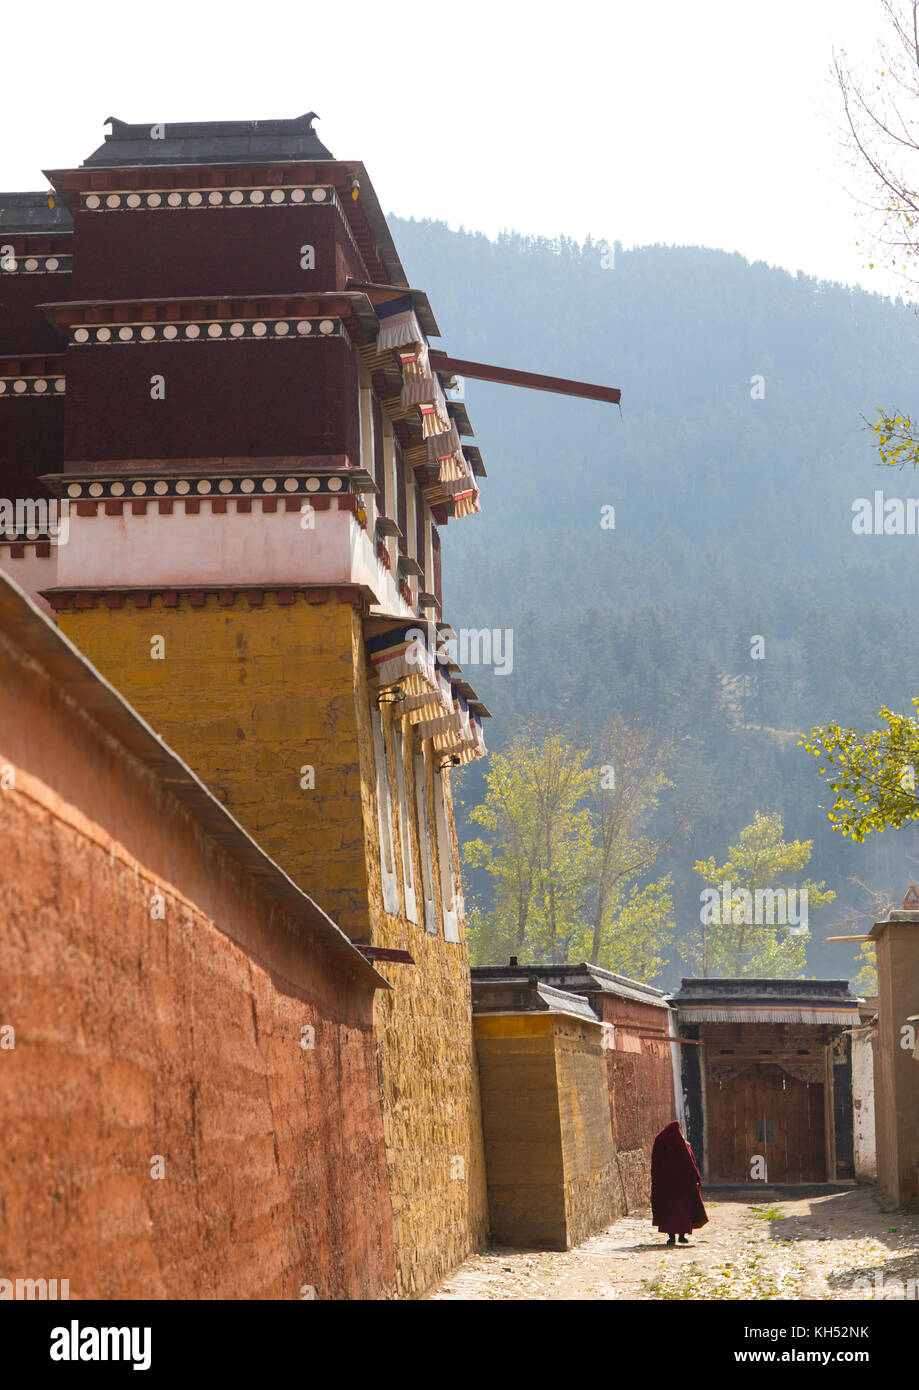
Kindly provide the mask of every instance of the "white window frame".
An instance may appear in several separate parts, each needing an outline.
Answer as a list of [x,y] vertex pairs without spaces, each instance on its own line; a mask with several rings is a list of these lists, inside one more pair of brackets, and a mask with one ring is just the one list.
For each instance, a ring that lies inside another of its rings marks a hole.
[[376,772],[376,791],[380,845],[380,865],[382,884],[383,910],[392,915],[398,915],[400,908],[398,885],[395,869],[395,854],[388,770],[386,758],[385,727],[381,709],[373,702],[371,708],[371,720]]
[[438,773],[439,789],[435,791],[434,800],[441,888],[442,910],[445,940],[451,942],[459,942],[457,899],[453,871],[452,851],[449,834],[444,773]]
[[414,770],[415,798],[419,846],[421,857],[421,884],[424,907],[424,921],[426,933],[438,935],[438,922],[434,894],[433,867],[431,849],[432,840],[427,800],[427,778],[426,763],[423,749],[416,749],[414,756]]
[[405,908],[405,914],[410,922],[417,924],[419,920],[415,887],[408,815],[408,806],[404,759],[405,753],[403,732],[400,717],[396,716],[393,721],[393,739],[396,761],[400,832]]

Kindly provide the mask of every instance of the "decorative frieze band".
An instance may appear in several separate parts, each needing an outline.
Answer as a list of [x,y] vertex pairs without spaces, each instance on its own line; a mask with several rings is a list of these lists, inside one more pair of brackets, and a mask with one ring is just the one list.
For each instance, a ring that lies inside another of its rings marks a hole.
[[96,212],[129,211],[155,211],[206,208],[301,206],[305,204],[334,204],[338,201],[335,188],[330,185],[288,187],[270,186],[244,188],[234,186],[206,189],[142,190],[121,190],[109,192],[83,192],[80,196],[80,210]]
[[44,595],[52,608],[58,611],[90,609],[102,604],[109,608],[120,608],[127,604],[135,608],[149,608],[155,599],[165,608],[207,608],[209,599],[220,607],[233,607],[238,598],[247,601],[250,608],[261,608],[269,595],[280,606],[289,606],[299,602],[318,604],[335,601],[356,607],[364,616],[369,609],[369,600],[358,585],[284,587],[270,585],[261,587],[225,586],[212,585],[199,588],[194,586],[139,588],[78,589],[74,590],[50,589]]
[[0,397],[7,397],[13,399],[24,397],[51,397],[65,394],[65,378],[58,376],[37,376],[33,377],[17,376],[2,376],[0,380]]
[[45,274],[72,273],[72,255],[17,256],[8,252],[0,255],[0,274]]
[[287,317],[279,319],[214,319],[189,322],[137,322],[128,324],[76,325],[71,328],[69,341],[71,345],[170,342],[210,342],[221,341],[291,339],[343,337],[350,345],[350,338],[342,320],[337,318],[312,318],[300,319]]
[[73,500],[83,499],[102,500],[113,498],[175,498],[211,496],[266,497],[285,495],[350,494],[350,480],[334,474],[326,475],[297,474],[280,476],[234,477],[216,475],[194,478],[154,478],[140,479],[74,480],[65,487],[66,496]]

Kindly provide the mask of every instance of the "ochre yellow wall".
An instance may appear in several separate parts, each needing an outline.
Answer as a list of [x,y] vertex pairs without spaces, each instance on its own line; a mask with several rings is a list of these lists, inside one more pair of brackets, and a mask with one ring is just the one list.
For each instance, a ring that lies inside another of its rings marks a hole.
[[[419,833],[422,822],[414,803],[415,736],[409,721],[398,714],[398,706],[383,706],[396,869],[402,910],[397,916],[383,912],[379,836],[374,773],[366,822],[372,943],[409,951],[415,965],[374,964],[393,985],[393,992],[377,994],[378,1053],[384,1109],[384,1134],[392,1195],[394,1243],[400,1295],[418,1296],[484,1243],[489,1225],[477,1066],[473,1044],[469,964],[464,925],[460,917],[459,942],[445,942],[433,796],[442,774],[436,771],[430,739],[423,742],[438,934],[425,931]],[[392,729],[395,719],[402,725],[408,822],[419,922],[411,923],[405,914],[405,890],[400,849],[401,813]],[[370,714],[372,697],[362,645],[356,647],[358,729],[361,748],[372,749]],[[455,884],[459,884],[458,854],[447,773],[447,806]]]
[[[269,854],[354,939],[367,939],[369,932],[362,796],[372,796],[372,785],[363,786],[354,694],[353,609],[334,599],[314,605],[298,594],[294,604],[280,606],[274,594],[265,593],[262,607],[252,608],[241,594],[231,606],[219,606],[216,595],[209,595],[203,608],[192,608],[184,595],[172,609],[154,595],[148,608],[135,608],[130,597],[121,609],[96,608],[59,614],[59,626],[191,767]],[[302,790],[300,769],[307,764],[315,768],[315,789]],[[151,658],[151,638],[165,639],[165,658]]]
[[482,1092],[490,1212],[493,1232],[500,1242],[563,1250],[608,1226],[622,1211],[609,1108],[606,1067],[598,1026],[569,1016],[544,1013],[477,1015],[474,1022]]
[[[252,609],[243,595],[225,607],[212,595],[200,609],[183,596],[174,609],[153,598],[150,608],[98,608],[59,614],[60,626],[199,775],[280,865],[353,938],[407,950],[415,965],[379,965],[394,989],[376,996],[377,1044],[399,1289],[403,1297],[418,1296],[484,1242],[488,1223],[478,1079],[473,1043],[468,954],[461,914],[458,943],[444,941],[433,796],[436,777],[429,741],[424,745],[438,932],[424,930],[418,817],[414,803],[413,738],[408,720],[403,720],[409,826],[420,921],[414,925],[404,914],[398,795],[391,708],[384,710],[396,865],[402,913],[383,913],[370,691],[360,618],[352,607],[333,598],[316,605],[299,593],[292,605],[281,605],[266,591],[263,606]],[[455,883],[459,883],[458,851],[447,783],[448,818]],[[300,767],[315,767],[315,790],[300,790]],[[165,637],[165,660],[151,660],[151,637]]]

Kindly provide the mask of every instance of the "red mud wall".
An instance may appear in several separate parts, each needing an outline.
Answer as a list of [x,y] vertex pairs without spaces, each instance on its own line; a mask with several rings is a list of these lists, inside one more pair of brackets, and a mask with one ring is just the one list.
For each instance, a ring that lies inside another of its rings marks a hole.
[[669,1013],[666,1009],[610,994],[602,994],[604,1021],[615,1024],[614,1045],[607,1053],[612,1128],[626,1210],[633,1210],[650,1204],[650,1158],[654,1136],[676,1116],[670,1043],[639,1036],[640,1032],[667,1033]]
[[[236,1298],[365,1298],[391,1295],[394,1283],[391,1228],[372,1022],[373,990],[330,955],[309,926],[284,913],[138,762],[98,728],[0,635],[0,1025],[15,1028],[15,1045],[0,1031],[0,1088],[4,1159],[0,1213],[0,1277],[67,1278],[72,1299]],[[164,917],[153,914],[155,892],[161,895]]]

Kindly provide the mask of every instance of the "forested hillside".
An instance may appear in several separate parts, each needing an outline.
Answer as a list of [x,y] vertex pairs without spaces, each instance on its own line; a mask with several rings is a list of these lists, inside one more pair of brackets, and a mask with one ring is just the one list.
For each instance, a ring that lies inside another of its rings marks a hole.
[[[919,497],[919,476],[880,468],[867,425],[879,406],[914,408],[919,326],[913,311],[863,291],[825,284],[714,250],[658,246],[616,253],[613,269],[603,269],[600,248],[506,236],[495,242],[436,223],[395,220],[394,231],[411,283],[427,290],[452,355],[622,387],[622,408],[467,381],[466,398],[487,469],[482,515],[449,526],[444,545],[446,615],[455,627],[513,629],[513,670],[502,677],[481,666],[467,672],[492,711],[488,745],[501,749],[522,717],[533,715],[591,735],[611,712],[652,720],[677,749],[659,814],[662,827],[677,808],[693,804],[693,828],[654,868],[673,873],[679,935],[698,927],[700,882],[690,866],[710,854],[720,863],[756,811],[782,814],[786,836],[815,841],[808,873],[837,891],[837,901],[812,916],[807,974],[849,975],[856,947],[821,944],[829,926],[866,901],[853,877],[899,896],[919,873],[919,842],[914,832],[890,832],[855,846],[830,831],[815,759],[796,744],[810,725],[835,721],[871,726],[882,703],[905,711],[919,690],[919,536],[853,535],[852,504],[860,496]],[[482,771],[472,768],[457,779],[461,837],[473,834],[462,815],[483,796]],[[487,897],[489,879],[466,871],[471,892]],[[663,982],[674,983],[683,967],[676,945]],[[765,659],[751,660],[751,638],[764,638]],[[603,507],[615,508],[615,528],[602,528]]]

